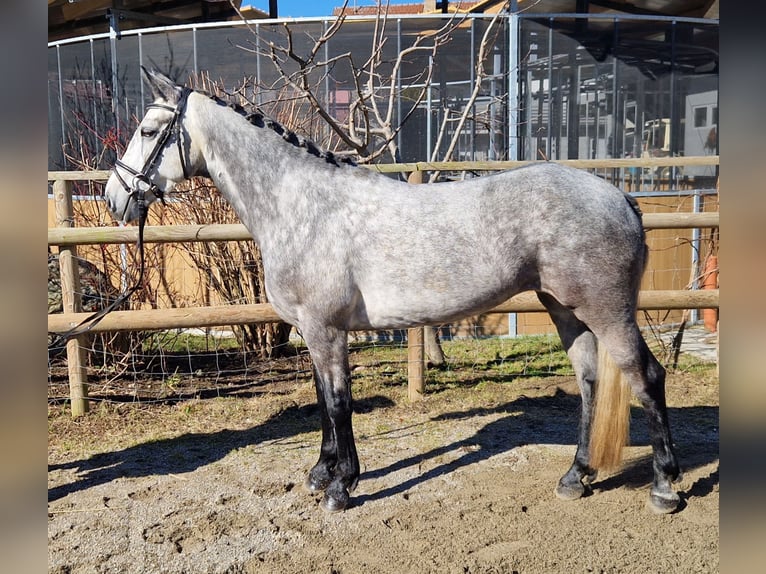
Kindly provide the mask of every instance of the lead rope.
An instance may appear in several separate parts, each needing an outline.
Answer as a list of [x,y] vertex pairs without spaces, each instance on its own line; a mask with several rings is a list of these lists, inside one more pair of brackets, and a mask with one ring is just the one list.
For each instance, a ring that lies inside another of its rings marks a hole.
[[77,325],[62,334],[48,332],[54,336],[53,340],[48,346],[49,357],[51,352],[64,345],[70,339],[89,332],[109,313],[121,306],[143,283],[145,264],[145,250],[143,238],[145,225],[148,214],[148,206],[145,199],[145,194],[144,190],[139,190],[136,199],[139,213],[138,230],[138,238],[136,247],[139,252],[139,274],[135,283],[107,306],[93,313],[84,319]]
[[[139,212],[139,216],[137,249],[139,250],[140,264],[139,276],[135,284],[106,307],[90,315],[74,327],[62,334],[50,333],[54,335],[54,339],[48,347],[49,356],[53,350],[72,338],[89,332],[108,314],[124,303],[141,285],[143,281],[145,265],[145,252],[143,238],[144,227],[148,213],[148,206],[145,196],[147,190],[152,192],[160,201],[164,203],[164,192],[153,183],[146,174],[151,169],[173,133],[175,132],[180,160],[185,178],[189,177],[187,166],[184,160],[182,142],[182,134],[179,120],[185,109],[191,89],[183,88],[177,104],[173,106],[161,103],[154,103],[147,106],[149,108],[161,108],[173,112],[173,117],[166,127],[144,163],[143,169],[139,172],[119,160],[115,160],[115,167],[113,171],[123,188],[135,197]],[[133,176],[132,189],[119,172],[120,167]],[[148,189],[139,186],[137,182],[145,184]]]

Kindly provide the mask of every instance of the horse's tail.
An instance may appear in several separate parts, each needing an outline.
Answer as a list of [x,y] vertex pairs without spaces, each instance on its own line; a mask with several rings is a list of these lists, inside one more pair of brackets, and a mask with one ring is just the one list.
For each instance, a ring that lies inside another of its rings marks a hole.
[[589,461],[591,468],[609,471],[619,468],[622,458],[622,449],[628,442],[631,391],[629,385],[624,381],[620,370],[602,345],[598,345],[598,362],[596,388],[591,426]]
[[[629,436],[630,408],[631,391],[629,386],[624,380],[621,372],[603,345],[599,343],[596,388],[591,423],[591,430],[589,448],[589,464],[593,469],[612,470],[619,468],[622,460],[622,449],[627,444]],[[637,254],[636,269],[640,278],[643,273],[648,259],[648,246],[645,241],[645,231],[641,225],[641,234],[642,250]],[[642,213],[637,201],[632,195],[624,194],[631,209],[641,223]],[[637,281],[633,293],[634,299],[637,303],[639,285]]]

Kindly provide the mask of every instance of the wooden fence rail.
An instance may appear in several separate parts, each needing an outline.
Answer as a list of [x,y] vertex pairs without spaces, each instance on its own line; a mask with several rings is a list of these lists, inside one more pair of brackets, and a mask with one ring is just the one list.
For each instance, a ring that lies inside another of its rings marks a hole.
[[[64,333],[90,315],[80,312],[77,283],[76,245],[136,243],[138,236],[137,227],[72,228],[72,181],[105,181],[110,173],[106,171],[78,172],[48,172],[48,180],[53,182],[58,227],[48,229],[48,244],[58,246],[62,255],[60,259],[64,313],[48,315],[48,333]],[[92,332],[193,328],[274,322],[281,320],[269,304],[239,305],[121,311],[112,312],[93,328]],[[242,224],[146,226],[143,241],[150,243],[213,241],[240,241],[253,239]],[[662,290],[642,291],[639,296],[639,310],[688,309],[719,309],[719,289],[666,291]],[[647,158],[604,160],[564,160],[560,162],[584,169],[705,165],[719,165],[718,155],[698,158]],[[406,164],[367,166],[379,172],[415,172],[434,170],[470,170],[481,171],[509,169],[530,162],[514,161],[510,162],[421,162]],[[70,377],[70,392],[72,415],[77,416],[89,410],[80,341],[72,340],[67,345],[67,358]],[[719,213],[701,213],[645,214],[643,221],[646,229],[718,228]],[[416,399],[423,393],[423,348],[422,329],[410,329],[409,372],[410,398]],[[531,291],[518,295],[492,309],[489,313],[539,312],[545,310]]]
[[[201,328],[221,326],[277,322],[281,320],[269,303],[255,304],[227,305],[199,307],[114,311],[105,316],[98,324],[93,327],[92,332],[135,331],[192,328]],[[642,291],[639,295],[639,310],[690,309],[717,309],[719,305],[719,289],[707,289],[705,290],[660,290]],[[534,292],[524,292],[489,310],[487,314],[496,313],[546,312],[545,308],[540,304]],[[63,333],[78,324],[90,315],[89,313],[48,314],[48,331],[52,333]]]
[[[604,169],[637,167],[642,168],[698,166],[718,166],[720,158],[717,154],[708,156],[695,156],[635,158],[589,159],[554,160],[559,163],[582,169]],[[418,171],[502,171],[535,162],[527,160],[510,160],[508,161],[463,161],[441,162],[418,162],[391,164],[378,164],[361,166],[382,173],[406,173]],[[91,171],[48,171],[48,181],[106,181],[111,171],[101,170]]]
[[[252,236],[243,224],[195,224],[191,225],[174,225],[146,226],[144,232],[144,243],[202,242],[209,241],[240,241],[251,240]],[[60,227],[48,229],[48,245],[71,246],[93,244],[114,244],[135,243],[138,238],[138,227],[106,227],[84,228]],[[648,213],[643,215],[644,228],[649,229],[681,229],[718,227],[719,212],[703,212],[701,213]]]

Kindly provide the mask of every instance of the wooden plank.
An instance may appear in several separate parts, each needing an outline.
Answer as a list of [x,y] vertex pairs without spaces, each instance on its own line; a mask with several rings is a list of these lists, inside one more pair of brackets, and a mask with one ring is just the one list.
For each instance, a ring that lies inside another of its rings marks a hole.
[[67,181],[106,181],[112,171],[102,170],[96,170],[92,171],[48,171],[48,181],[64,180]]
[[[639,293],[638,310],[654,310],[719,308],[719,290],[660,290],[642,291]],[[532,312],[546,312],[545,308],[538,300],[534,292],[528,291],[514,297],[492,309],[489,313]]]
[[[180,328],[197,328],[269,322],[277,322],[281,320],[270,304],[257,304],[120,311],[114,311],[104,317],[102,321],[93,328],[92,332],[156,330]],[[708,290],[668,290],[642,291],[639,295],[639,310],[710,308],[719,308],[719,289]],[[486,312],[489,313],[532,312],[546,311],[533,292],[524,292]],[[78,324],[90,314],[87,313],[48,314],[48,331],[61,333]]]
[[718,228],[720,220],[719,212],[684,213],[680,212],[674,213],[643,213],[643,222],[644,228],[648,230],[669,229]]
[[[159,309],[144,309],[125,311],[114,311],[105,316],[100,323],[93,327],[92,332],[157,330],[181,328],[198,328],[256,323],[277,322],[281,320],[270,304],[248,304],[246,305],[236,305]],[[88,312],[74,314],[48,314],[48,332],[64,332],[76,325],[88,316]]]
[[[144,243],[164,243],[210,241],[245,241],[253,238],[243,224],[206,224],[204,225],[179,225],[145,226]],[[126,227],[56,228],[48,228],[48,245],[68,246],[77,245],[135,243],[138,238],[138,229],[135,225]],[[644,213],[644,228],[649,229],[670,229],[713,228],[719,226],[719,212],[707,212],[703,213]]]
[[[688,166],[700,166],[719,165],[719,156],[706,156],[682,157],[642,158],[629,158],[570,160],[555,160],[551,163],[558,163],[582,169],[599,169],[641,167]],[[395,164],[378,164],[365,167],[381,173],[387,173],[425,171],[499,171],[511,169],[532,163],[540,163],[534,161],[513,160],[509,161],[433,162],[419,162]]]
[[[243,224],[210,224],[198,225],[178,225],[146,226],[144,230],[144,243],[165,243],[211,241],[240,241],[253,240],[251,235]],[[48,245],[78,245],[136,243],[138,239],[138,227],[134,226],[124,227],[102,227],[65,229],[59,228],[48,228]]]
[[[645,167],[649,168],[671,166],[710,166],[719,165],[721,156],[715,155],[709,156],[688,156],[644,158],[620,158],[565,160],[553,160],[552,163],[559,163],[583,169],[600,169],[638,167]],[[437,170],[456,171],[500,171],[510,169],[531,163],[539,163],[539,161],[513,160],[509,161],[464,161],[442,162],[413,162],[409,163],[362,165],[362,167],[383,173],[412,172]],[[111,172],[106,170],[96,170],[92,171],[48,171],[48,182],[61,179],[75,181],[106,181]]]
[[[85,369],[85,359],[84,346],[88,340],[85,335],[68,339],[66,346],[71,406],[71,413],[74,418],[84,415],[89,409],[87,394],[87,377]],[[79,314],[82,310],[80,285],[76,246],[62,247],[59,252],[60,281],[63,309],[64,314]],[[72,227],[74,217],[71,191],[72,183],[67,181],[59,180],[54,183],[54,194],[57,226],[66,227]]]

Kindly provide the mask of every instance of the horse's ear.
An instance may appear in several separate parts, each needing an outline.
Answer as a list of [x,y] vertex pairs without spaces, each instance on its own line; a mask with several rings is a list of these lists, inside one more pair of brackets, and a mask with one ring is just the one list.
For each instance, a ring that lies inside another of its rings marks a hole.
[[181,92],[181,88],[169,78],[157,70],[149,70],[141,65],[143,76],[150,88],[152,93],[153,99],[162,99],[170,103],[176,103]]

